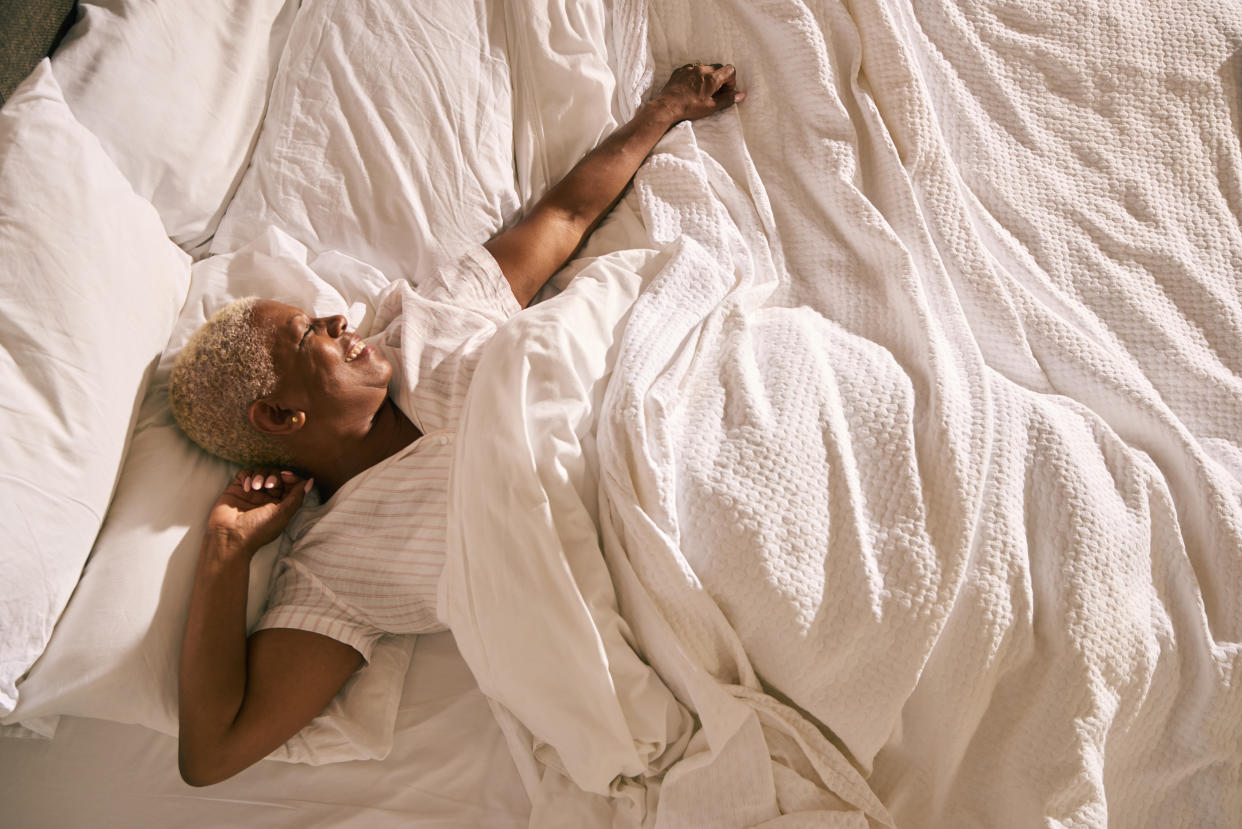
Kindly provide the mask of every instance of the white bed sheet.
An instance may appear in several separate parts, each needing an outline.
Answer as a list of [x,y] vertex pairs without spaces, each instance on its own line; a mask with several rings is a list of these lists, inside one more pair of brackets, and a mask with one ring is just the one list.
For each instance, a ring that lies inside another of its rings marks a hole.
[[448,633],[420,637],[402,695],[392,751],[384,761],[362,761],[314,767],[265,760],[222,784],[195,790],[182,782],[176,770],[176,739],[141,727],[90,719],[64,717],[54,741],[0,739],[0,825],[25,829],[59,829],[82,826],[131,829],[179,826],[210,827],[333,827],[337,829],[408,829],[413,826],[458,829],[526,827],[530,804],[499,729]]

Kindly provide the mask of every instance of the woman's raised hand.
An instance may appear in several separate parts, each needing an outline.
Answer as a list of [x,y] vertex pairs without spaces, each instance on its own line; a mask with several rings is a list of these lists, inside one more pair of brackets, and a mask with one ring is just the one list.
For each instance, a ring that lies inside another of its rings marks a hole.
[[652,101],[668,108],[676,120],[693,120],[713,114],[745,99],[746,93],[736,91],[736,69],[731,65],[694,63],[684,65],[674,70],[669,80]]
[[567,263],[608,210],[619,200],[636,171],[667,130],[680,120],[701,118],[740,102],[746,96],[735,88],[736,74],[733,66],[689,64],[676,70],[660,92],[639,107],[633,117],[607,137],[536,203],[517,224],[488,241],[485,247],[497,261],[519,304],[525,306],[549,278]]
[[251,554],[277,537],[300,506],[313,481],[304,479],[290,471],[270,471],[246,469],[239,472],[213,506],[208,519],[208,533],[226,542],[240,546]]

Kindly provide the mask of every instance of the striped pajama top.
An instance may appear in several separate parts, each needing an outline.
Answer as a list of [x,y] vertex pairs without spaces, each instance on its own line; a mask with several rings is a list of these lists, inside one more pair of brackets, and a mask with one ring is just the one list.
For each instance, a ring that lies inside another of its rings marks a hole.
[[288,525],[284,538],[285,553],[276,564],[267,608],[256,629],[291,628],[319,633],[350,645],[369,661],[373,645],[383,635],[444,631],[436,615],[436,591],[445,556],[447,488],[454,447],[455,430],[475,366],[484,347],[501,323],[521,309],[494,259],[481,245],[415,291],[404,281],[395,282],[381,294],[374,329],[381,332],[365,340],[393,365],[389,396],[424,434],[419,440],[349,480],[324,504],[303,507]]

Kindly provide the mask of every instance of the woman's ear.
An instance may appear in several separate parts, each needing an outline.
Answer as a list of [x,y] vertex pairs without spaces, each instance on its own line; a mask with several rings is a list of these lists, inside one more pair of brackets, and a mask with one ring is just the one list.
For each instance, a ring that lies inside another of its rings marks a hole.
[[250,422],[261,432],[272,435],[289,435],[298,431],[306,424],[306,414],[302,411],[283,408],[271,398],[267,397],[259,399],[252,403],[248,411]]

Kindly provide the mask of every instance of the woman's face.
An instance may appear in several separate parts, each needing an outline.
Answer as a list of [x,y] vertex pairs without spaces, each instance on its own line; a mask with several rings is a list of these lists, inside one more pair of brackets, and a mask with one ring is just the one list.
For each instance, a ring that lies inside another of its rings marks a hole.
[[262,301],[255,306],[252,319],[270,343],[277,379],[276,392],[270,397],[284,410],[303,413],[306,425],[325,435],[362,436],[369,430],[372,419],[385,400],[392,371],[391,365],[373,348],[364,344],[356,334],[347,330],[347,321],[341,316],[313,318],[297,308],[274,301]]

